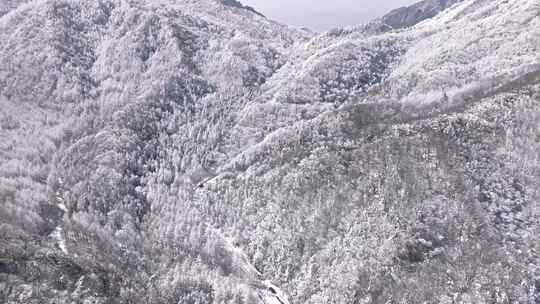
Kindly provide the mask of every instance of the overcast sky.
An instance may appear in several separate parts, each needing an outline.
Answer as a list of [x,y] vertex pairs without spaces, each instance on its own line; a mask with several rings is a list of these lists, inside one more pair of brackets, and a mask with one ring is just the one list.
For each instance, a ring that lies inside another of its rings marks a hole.
[[308,27],[320,31],[338,26],[353,25],[363,23],[383,15],[391,9],[411,4],[420,0],[241,0],[242,3],[253,7],[270,18],[297,27]]

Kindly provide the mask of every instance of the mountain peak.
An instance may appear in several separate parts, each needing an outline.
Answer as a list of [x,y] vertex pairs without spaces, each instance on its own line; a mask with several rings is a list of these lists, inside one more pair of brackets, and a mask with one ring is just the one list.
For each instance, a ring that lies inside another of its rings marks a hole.
[[390,12],[382,17],[383,22],[391,26],[396,29],[409,27],[413,26],[422,21],[431,18],[451,6],[464,0],[425,0],[406,7],[399,8]]
[[239,1],[235,0],[220,0],[222,4],[229,6],[247,10],[252,12],[260,16],[265,17],[264,15],[254,9],[253,7],[244,5]]

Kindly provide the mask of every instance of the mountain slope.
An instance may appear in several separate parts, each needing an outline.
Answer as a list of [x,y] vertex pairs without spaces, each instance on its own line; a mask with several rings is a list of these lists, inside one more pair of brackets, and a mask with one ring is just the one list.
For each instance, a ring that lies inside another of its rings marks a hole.
[[383,22],[395,29],[410,27],[424,20],[429,19],[453,5],[464,0],[425,0],[406,7],[399,8],[390,12],[381,18]]
[[411,29],[392,31],[381,21],[353,28],[337,29],[312,38],[250,11],[218,1],[45,0],[32,2],[0,18],[0,178],[0,278],[0,299],[7,303],[58,302],[131,303],[382,303],[397,301],[412,303],[534,303],[540,299],[539,212],[540,160],[539,7],[537,1],[464,1]]
[[253,8],[249,6],[246,6],[239,2],[235,0],[223,0],[222,3],[226,5],[243,9],[245,9],[263,17],[265,17],[264,16]]
[[29,1],[26,0],[5,0],[0,3],[0,16],[4,15],[11,11],[15,9],[20,5],[25,3]]

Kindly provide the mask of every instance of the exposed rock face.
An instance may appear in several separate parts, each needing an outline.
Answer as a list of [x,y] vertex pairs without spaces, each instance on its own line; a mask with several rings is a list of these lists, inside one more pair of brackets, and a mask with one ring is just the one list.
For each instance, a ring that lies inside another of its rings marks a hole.
[[399,8],[390,12],[382,18],[383,22],[391,26],[395,29],[410,27],[415,25],[422,21],[433,17],[442,11],[455,4],[464,0],[425,0],[410,6]]
[[0,18],[0,260],[0,303],[313,303],[538,303],[540,294],[540,7],[536,1],[467,0],[410,29],[392,31],[382,22],[333,31],[314,37],[268,20],[242,8],[211,0],[47,0],[31,2]]

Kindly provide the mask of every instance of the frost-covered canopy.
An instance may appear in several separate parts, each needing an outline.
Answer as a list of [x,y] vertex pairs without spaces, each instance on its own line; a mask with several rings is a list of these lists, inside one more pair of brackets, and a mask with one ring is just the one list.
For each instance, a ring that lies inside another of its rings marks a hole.
[[540,6],[537,0],[465,0],[410,28],[394,30],[382,20],[317,35],[278,24],[232,1],[202,0],[40,0],[8,6],[0,21],[0,302],[12,303],[313,303],[534,303],[540,299],[540,103]]

